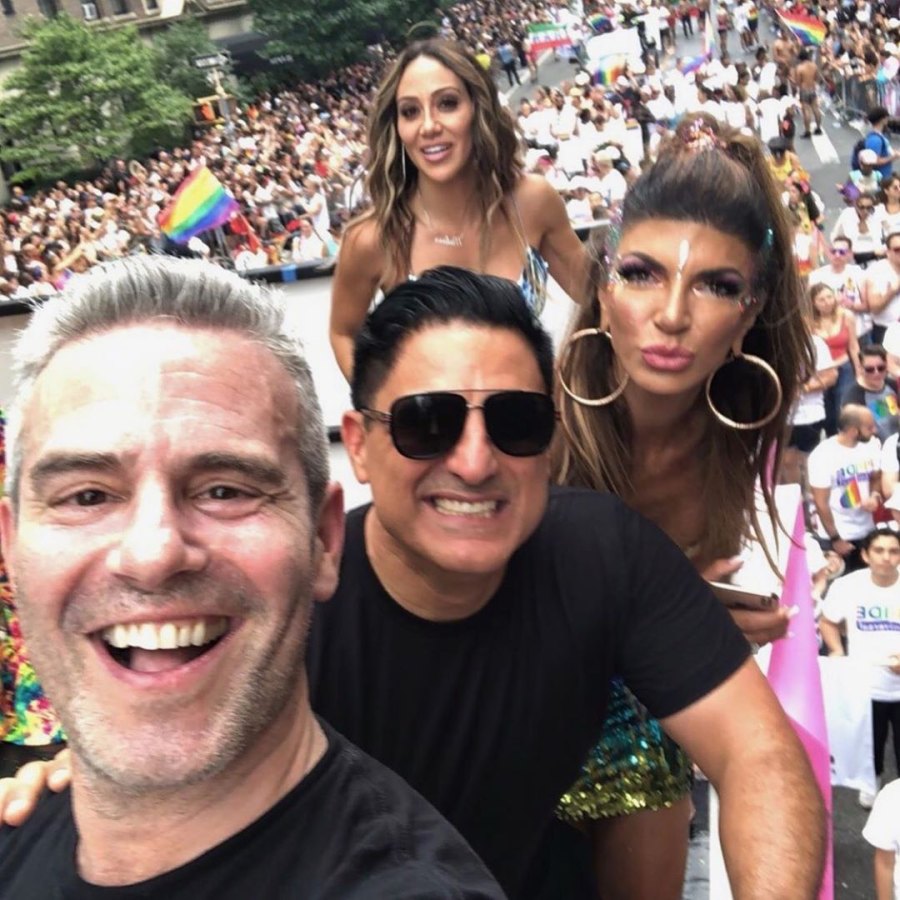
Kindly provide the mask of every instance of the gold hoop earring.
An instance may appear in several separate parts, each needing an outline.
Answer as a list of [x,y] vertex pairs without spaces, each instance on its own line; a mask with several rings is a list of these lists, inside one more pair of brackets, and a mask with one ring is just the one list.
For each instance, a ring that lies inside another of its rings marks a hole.
[[[730,357],[711,373],[707,379],[705,393],[708,407],[713,415],[719,422],[727,427],[737,430],[752,430],[760,428],[772,421],[778,415],[783,399],[783,392],[781,383],[777,374],[770,364],[758,356],[740,353],[736,354],[732,353]],[[737,421],[726,416],[715,407],[711,395],[712,384],[715,377],[723,368],[738,361],[743,360],[758,367],[770,378],[775,388],[776,398],[772,410],[765,416],[755,421],[746,423]]]
[[564,346],[560,354],[558,376],[560,385],[565,393],[576,402],[584,406],[597,407],[608,405],[617,399],[622,393],[630,380],[627,372],[621,382],[612,392],[605,396],[597,398],[585,398],[573,392],[566,383],[562,375],[562,368],[572,345],[582,338],[593,335],[603,336],[608,340],[612,352],[612,339],[610,333],[598,327],[579,330],[571,335]]

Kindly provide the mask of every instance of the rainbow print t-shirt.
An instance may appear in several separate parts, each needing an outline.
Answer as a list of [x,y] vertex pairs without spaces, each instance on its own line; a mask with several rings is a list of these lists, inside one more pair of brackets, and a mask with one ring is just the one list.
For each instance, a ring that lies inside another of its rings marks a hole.
[[863,506],[871,493],[871,480],[880,471],[881,442],[875,436],[866,442],[859,442],[853,447],[843,446],[836,436],[827,439],[819,444],[810,455],[808,462],[809,483],[812,488],[827,488],[829,492],[829,504],[838,534],[845,540],[857,540],[867,535],[874,526],[873,514]]

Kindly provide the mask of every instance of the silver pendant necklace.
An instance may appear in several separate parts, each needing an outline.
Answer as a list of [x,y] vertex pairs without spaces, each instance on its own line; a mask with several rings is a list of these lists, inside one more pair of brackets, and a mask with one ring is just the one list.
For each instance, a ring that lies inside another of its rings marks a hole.
[[[432,233],[432,240],[434,244],[443,246],[459,248],[464,245],[465,226],[462,231],[455,234],[447,233],[437,233],[432,218],[422,197],[421,192],[418,194],[422,210],[425,216],[427,226]],[[468,206],[464,220],[465,222],[468,218]]]

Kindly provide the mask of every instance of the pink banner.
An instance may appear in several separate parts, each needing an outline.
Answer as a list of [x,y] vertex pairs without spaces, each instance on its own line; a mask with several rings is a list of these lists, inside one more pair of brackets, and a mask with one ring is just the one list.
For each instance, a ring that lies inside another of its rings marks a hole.
[[818,663],[818,652],[810,578],[804,544],[804,525],[802,508],[798,505],[792,532],[792,545],[789,550],[781,601],[784,606],[797,606],[799,611],[791,621],[789,635],[773,644],[767,677],[807,752],[826,806],[829,824],[827,854],[819,900],[834,900],[831,825],[832,801],[829,752],[822,689]]

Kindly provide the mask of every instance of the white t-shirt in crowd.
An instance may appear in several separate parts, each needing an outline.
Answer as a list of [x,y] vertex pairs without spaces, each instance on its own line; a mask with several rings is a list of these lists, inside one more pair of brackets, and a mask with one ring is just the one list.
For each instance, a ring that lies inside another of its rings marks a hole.
[[900,701],[900,676],[891,672],[888,663],[891,656],[900,654],[900,578],[890,587],[877,586],[872,580],[870,570],[865,568],[836,579],[832,584],[822,604],[822,616],[834,623],[846,622],[849,657],[871,664],[872,676],[870,684],[871,699],[890,702]]
[[838,534],[843,540],[857,540],[866,536],[874,528],[874,521],[871,513],[861,506],[869,498],[871,478],[880,471],[881,443],[875,436],[867,442],[858,442],[855,447],[846,447],[838,442],[838,435],[822,441],[811,453],[807,462],[810,487],[830,489],[829,504]]
[[897,454],[898,446],[898,434],[894,434],[887,438],[884,443],[881,454],[881,469],[882,473],[886,472],[895,473],[900,473],[900,462]]
[[893,900],[900,900],[900,779],[894,779],[879,792],[862,833],[863,838],[872,846],[895,854],[893,876]]
[[608,206],[622,201],[627,191],[627,184],[622,174],[613,168],[599,180],[597,193],[601,193],[604,203]]
[[[826,415],[823,390],[800,394],[796,402],[791,418],[791,425],[808,425],[824,421]],[[818,336],[813,336],[816,360],[816,372],[821,373],[836,366],[825,340]]]
[[867,231],[860,231],[860,218],[855,207],[850,207],[843,210],[839,215],[831,234],[832,241],[839,236],[846,237],[851,241],[853,252],[858,253],[877,252],[883,249],[882,226],[880,216],[876,208],[874,212],[868,216]]
[[887,327],[882,341],[882,345],[890,356],[900,357],[900,322],[896,322]]
[[[869,292],[876,291],[881,295],[900,286],[900,275],[888,260],[880,260],[871,264],[866,270],[866,274],[869,285]],[[872,315],[873,320],[877,325],[888,326],[900,320],[900,294],[893,299],[879,312]]]

